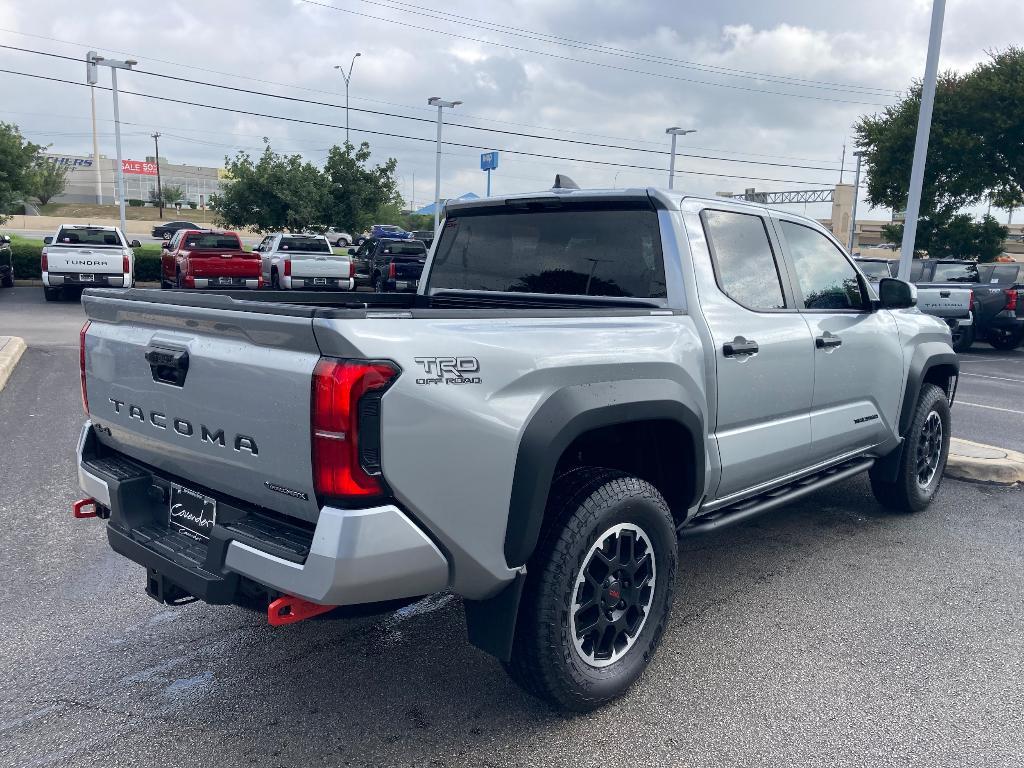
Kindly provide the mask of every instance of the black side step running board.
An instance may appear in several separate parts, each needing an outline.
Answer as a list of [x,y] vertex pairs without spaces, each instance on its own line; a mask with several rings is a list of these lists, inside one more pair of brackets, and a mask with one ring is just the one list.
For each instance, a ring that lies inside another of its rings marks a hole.
[[747,499],[695,519],[679,528],[677,532],[680,538],[694,536],[718,530],[749,519],[799,499],[822,488],[860,473],[871,467],[874,462],[873,458],[858,458],[843,463],[777,488],[759,496]]

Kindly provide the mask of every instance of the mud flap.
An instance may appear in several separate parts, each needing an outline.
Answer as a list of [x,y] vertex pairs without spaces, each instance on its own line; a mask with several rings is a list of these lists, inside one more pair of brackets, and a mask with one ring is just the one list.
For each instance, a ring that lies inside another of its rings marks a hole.
[[526,577],[525,566],[519,571],[511,583],[493,597],[482,601],[465,600],[464,603],[469,642],[475,646],[502,661],[510,661],[519,605]]

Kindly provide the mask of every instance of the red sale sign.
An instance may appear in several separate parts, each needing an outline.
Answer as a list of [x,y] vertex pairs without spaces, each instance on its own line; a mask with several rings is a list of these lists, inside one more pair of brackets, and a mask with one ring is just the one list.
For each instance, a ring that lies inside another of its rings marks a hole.
[[124,174],[147,175],[157,176],[157,169],[156,164],[142,161],[128,160],[122,160],[122,170]]

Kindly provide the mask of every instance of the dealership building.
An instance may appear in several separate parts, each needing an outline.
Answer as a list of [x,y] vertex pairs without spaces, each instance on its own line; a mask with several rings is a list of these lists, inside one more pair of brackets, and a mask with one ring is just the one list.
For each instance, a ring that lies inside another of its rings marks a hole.
[[[43,153],[48,160],[68,168],[67,186],[63,194],[54,198],[52,202],[63,203],[116,203],[116,159],[99,155],[99,192],[97,188],[97,165],[92,155],[71,155],[56,153]],[[183,204],[194,203],[202,207],[208,203],[210,195],[218,193],[226,174],[223,168],[168,163],[166,158],[161,157],[159,165],[160,179],[163,185],[180,187],[184,193]],[[127,158],[122,161],[124,172],[126,199],[140,199],[148,202],[157,187],[157,165],[154,157],[148,156],[141,160]]]

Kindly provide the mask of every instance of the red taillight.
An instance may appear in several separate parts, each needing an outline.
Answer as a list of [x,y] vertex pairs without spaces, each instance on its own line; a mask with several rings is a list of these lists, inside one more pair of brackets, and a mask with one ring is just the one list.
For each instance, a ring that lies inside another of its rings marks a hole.
[[1016,311],[1018,298],[1018,290],[1014,288],[1004,290],[1006,298],[1005,310]]
[[284,277],[291,277],[291,259],[284,259]]
[[354,260],[350,260],[349,273],[349,278],[354,278],[356,271],[356,266]]
[[45,248],[41,252],[41,272],[48,272],[48,254]]
[[975,309],[975,295],[973,289],[971,289],[969,295],[969,311],[973,312]]
[[396,264],[392,261],[389,267],[388,277],[392,280],[396,279]]
[[[312,453],[314,487],[317,495],[329,497],[365,497],[382,495],[383,487],[379,474],[371,475],[364,466],[363,458],[370,458],[379,472],[379,395],[399,376],[400,370],[391,362],[374,362],[320,358],[313,373],[311,407]],[[360,451],[360,431],[369,433],[364,457]]]
[[130,272],[129,257],[125,253],[122,260],[122,270],[124,274],[128,274]]
[[85,342],[87,332],[91,324],[91,320],[87,320],[83,325],[80,331],[80,372],[82,405],[87,416],[89,412],[88,395],[86,379],[86,346]]
[[187,288],[195,288],[195,277],[189,274],[182,279],[182,284]]

